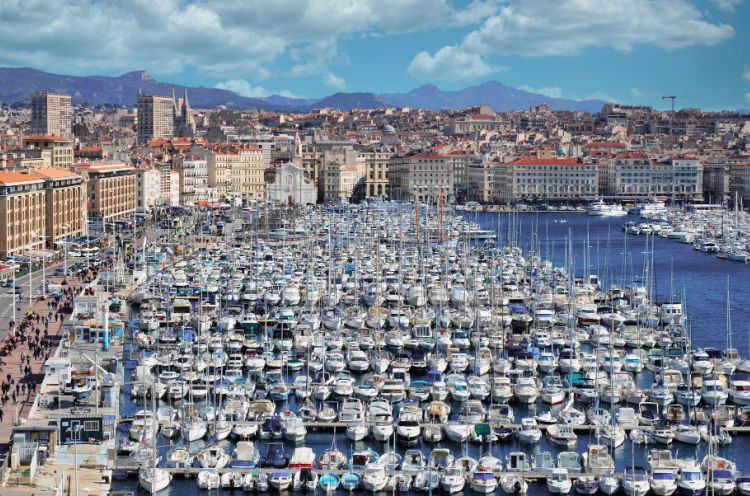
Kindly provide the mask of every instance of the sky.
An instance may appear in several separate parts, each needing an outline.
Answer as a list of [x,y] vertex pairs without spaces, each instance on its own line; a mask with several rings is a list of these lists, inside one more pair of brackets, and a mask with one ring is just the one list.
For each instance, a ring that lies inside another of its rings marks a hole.
[[273,94],[311,98],[325,96],[339,91],[384,93],[407,92],[423,84],[434,84],[444,90],[458,89],[491,80],[554,97],[578,99],[594,98],[667,109],[672,104],[661,96],[677,95],[676,108],[699,107],[708,110],[750,108],[750,0],[208,0],[0,0],[0,66],[34,68],[59,74],[115,76],[135,70],[146,70],[156,80],[185,85],[226,88],[247,96],[263,97]]

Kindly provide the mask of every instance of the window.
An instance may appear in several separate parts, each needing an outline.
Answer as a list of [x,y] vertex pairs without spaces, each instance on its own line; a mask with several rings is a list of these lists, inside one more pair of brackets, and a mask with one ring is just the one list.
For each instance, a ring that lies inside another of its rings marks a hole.
[[87,431],[98,431],[99,429],[99,421],[97,420],[91,420],[87,421],[84,421],[84,430]]

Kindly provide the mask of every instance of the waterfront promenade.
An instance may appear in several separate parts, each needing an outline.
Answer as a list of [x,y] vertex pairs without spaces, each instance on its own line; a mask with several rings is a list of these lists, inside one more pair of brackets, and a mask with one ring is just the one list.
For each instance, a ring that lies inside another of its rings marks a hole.
[[[69,317],[73,305],[67,305],[68,296],[64,295],[57,302],[51,297],[37,299],[33,304],[34,315],[40,315],[39,323],[34,319],[29,321],[23,342],[17,339],[15,348],[0,358],[3,362],[0,366],[0,384],[9,382],[11,386],[7,393],[7,401],[0,408],[3,413],[0,422],[0,464],[9,450],[12,427],[28,417],[37,395],[41,393],[41,384],[44,377],[44,365],[47,355],[52,356],[62,337],[64,320]],[[49,315],[50,319],[47,326],[48,344],[36,358],[29,346],[29,338],[35,341],[37,337],[36,330],[39,330],[39,340],[44,339],[45,331],[44,319]],[[64,289],[70,288],[71,293],[79,291],[83,283],[78,277],[68,277]],[[0,349],[5,349],[11,340],[10,329],[6,324],[0,335]],[[17,309],[28,312],[28,299],[22,303],[16,302]],[[20,360],[23,353],[25,365],[31,368],[31,373],[26,374]],[[60,284],[62,277],[49,278],[51,283]],[[17,383],[20,387],[14,403],[12,397]],[[36,384],[36,389],[29,391],[29,384]],[[17,327],[22,325],[23,320],[19,317]],[[24,385],[26,393],[21,392]]]

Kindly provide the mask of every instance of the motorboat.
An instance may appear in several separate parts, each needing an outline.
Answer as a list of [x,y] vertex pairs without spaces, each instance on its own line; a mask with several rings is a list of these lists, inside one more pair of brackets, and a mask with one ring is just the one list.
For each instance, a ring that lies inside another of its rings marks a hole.
[[209,490],[219,489],[221,484],[221,478],[218,470],[214,469],[204,469],[199,472],[197,476],[197,485],[199,489]]
[[554,424],[547,427],[547,435],[550,442],[555,445],[565,448],[574,448],[577,443],[578,437],[573,429],[570,425]]
[[547,476],[546,481],[547,489],[550,494],[557,495],[568,495],[572,488],[572,483],[566,468],[554,468]]
[[703,494],[706,488],[706,482],[701,468],[696,464],[682,466],[680,469],[678,481],[678,489],[680,494],[684,496],[699,496]]
[[517,433],[518,440],[522,443],[537,443],[541,440],[542,433],[537,424],[536,420],[532,417],[524,417],[521,422],[521,429]]
[[469,477],[469,485],[471,490],[479,494],[494,494],[496,489],[497,489],[498,483],[492,471],[484,467],[476,467]]
[[624,472],[621,480],[623,491],[626,495],[644,496],[649,492],[650,488],[647,472],[642,467],[632,466],[628,466]]

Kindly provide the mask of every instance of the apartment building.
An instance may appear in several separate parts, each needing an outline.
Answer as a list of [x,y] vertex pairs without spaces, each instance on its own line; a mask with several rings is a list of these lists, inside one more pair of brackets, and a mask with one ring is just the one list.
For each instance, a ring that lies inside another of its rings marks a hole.
[[616,195],[626,197],[649,196],[671,196],[681,199],[693,201],[701,199],[703,192],[703,185],[702,181],[703,171],[702,163],[697,158],[689,157],[675,157],[659,160],[653,160],[644,153],[631,153],[616,156],[613,160],[615,185],[614,190]]
[[577,158],[542,158],[525,156],[511,162],[498,165],[495,180],[496,185],[495,194],[498,201],[509,203],[522,200],[565,201],[577,200],[596,195],[598,186],[597,165]]
[[43,180],[33,176],[16,172],[0,171],[0,227],[0,256],[6,257],[41,250],[44,245],[44,236],[46,232],[46,197]]
[[322,180],[319,184],[319,188],[322,188],[322,193],[318,195],[326,202],[339,202],[349,199],[353,194],[360,181],[365,175],[365,167],[364,162],[353,148],[344,147],[340,148],[332,148],[324,153],[321,165],[321,171]]
[[173,168],[178,174],[178,180],[179,202],[183,205],[193,205],[200,201],[206,201],[212,199],[216,199],[209,193],[208,178],[208,169],[206,159],[194,154],[190,153],[185,155],[178,155],[173,157]]
[[391,151],[383,151],[376,149],[369,151],[360,151],[359,156],[364,162],[366,171],[365,180],[365,189],[364,194],[366,198],[384,197],[388,197],[388,173],[393,155]]
[[136,209],[144,211],[150,209],[156,205],[162,203],[161,178],[161,172],[153,168],[150,167],[146,168],[137,168],[133,170],[136,178]]
[[247,199],[262,199],[264,195],[265,182],[264,181],[264,172],[265,168],[264,164],[263,151],[258,147],[251,145],[239,145],[232,147],[232,151],[238,155],[239,160],[232,162],[230,173],[230,188],[232,196]]
[[83,197],[85,186],[83,177],[69,169],[63,168],[39,168],[30,170],[27,173],[32,177],[43,181],[43,185],[45,196],[45,225],[46,247],[53,249],[58,247],[60,242],[69,237],[74,237],[86,234],[85,226],[86,220]]
[[145,95],[139,94],[137,101],[137,131],[138,143],[143,145],[147,144],[149,140],[158,139],[163,139],[168,140],[174,136],[174,116],[175,103],[173,98],[150,95]]
[[49,162],[48,167],[57,168],[68,168],[72,165],[74,158],[73,142],[68,139],[56,136],[34,135],[23,139],[24,148],[43,150],[49,150]]
[[136,169],[121,162],[107,161],[83,163],[74,164],[73,170],[81,174],[86,181],[88,219],[94,223],[101,224],[112,222],[134,214],[136,210],[137,192]]
[[726,157],[714,157],[703,160],[703,200],[708,203],[715,203],[726,204],[726,202],[731,200],[730,191],[731,167]]
[[468,183],[466,200],[485,203],[492,200],[495,192],[495,169],[498,164],[497,162],[479,162],[468,165],[467,170]]
[[31,119],[32,133],[36,135],[55,136],[66,138],[72,137],[72,115],[71,96],[69,95],[43,91],[31,93]]
[[456,200],[454,195],[455,187],[455,171],[450,159],[444,155],[414,154],[396,158],[390,173],[390,180],[391,198],[398,200],[414,201],[436,203],[442,198],[444,202],[452,203]]

